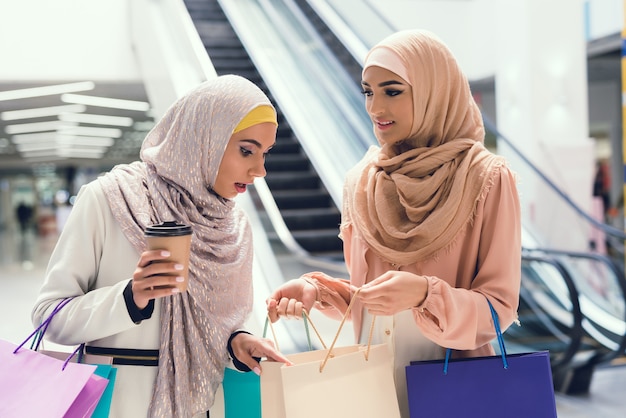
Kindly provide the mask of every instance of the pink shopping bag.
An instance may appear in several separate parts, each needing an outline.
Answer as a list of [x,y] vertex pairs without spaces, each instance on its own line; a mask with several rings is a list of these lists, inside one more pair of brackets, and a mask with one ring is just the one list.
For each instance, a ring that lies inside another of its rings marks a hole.
[[18,346],[5,340],[0,340],[0,405],[0,416],[4,418],[20,418],[32,416],[61,417],[90,417],[107,385],[108,380],[95,375],[96,366],[92,365],[73,363],[64,364],[65,362],[32,350],[21,348],[15,352]]

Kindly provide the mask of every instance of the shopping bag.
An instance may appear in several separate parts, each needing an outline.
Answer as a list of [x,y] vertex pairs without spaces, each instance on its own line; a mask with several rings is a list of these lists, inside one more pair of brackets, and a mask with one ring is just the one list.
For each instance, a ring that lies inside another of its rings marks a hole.
[[[260,378],[257,374],[250,372],[243,372],[227,367],[225,370],[224,378],[222,383],[224,400],[224,410],[225,418],[261,418],[262,414],[261,407]],[[303,311],[303,321],[306,333],[309,350],[313,350],[309,330],[309,323],[310,323],[324,347],[326,347],[319,333],[313,324],[311,323],[307,313]],[[272,331],[276,349],[280,349],[275,333],[268,316],[266,319],[262,337],[266,337],[268,328]]]
[[329,348],[325,349],[293,354],[285,356],[294,364],[287,366],[280,362],[261,361],[261,401],[263,418],[318,418],[322,417],[399,418],[400,416],[393,375],[392,356],[386,344],[371,345],[371,335],[367,346],[354,345],[342,347],[334,347],[338,336],[351,308],[351,302],[342,320],[334,340]]
[[406,368],[407,387],[410,418],[426,417],[430,418],[462,416],[488,418],[500,418],[504,416],[508,418],[556,418],[556,407],[549,354],[547,351],[513,354],[507,354],[499,324],[497,313],[489,302],[501,353],[497,356],[493,356],[450,360],[450,349],[446,350],[445,360],[411,362]]
[[97,364],[95,374],[107,379],[108,381],[107,385],[101,397],[96,406],[91,418],[105,418],[109,417],[114,387],[117,374],[117,369],[111,365]]
[[222,384],[223,385],[225,418],[261,418],[260,389],[260,380],[258,375],[252,372],[242,372],[226,367],[224,377]]
[[[78,353],[72,356],[70,361],[94,365],[96,366],[95,374],[108,380],[106,387],[91,416],[93,418],[104,418],[108,417],[112,400],[112,396],[116,378],[117,370],[112,364],[112,357],[89,354],[84,354],[84,343],[78,349]],[[39,348],[37,351],[48,356],[61,360],[67,360],[70,353],[59,351],[47,350]],[[36,345],[41,347],[42,345],[40,340]]]
[[35,416],[75,418],[91,417],[108,384],[109,380],[97,375],[95,365],[76,363],[69,361],[77,352],[71,353],[64,361],[23,346],[35,336],[35,341],[39,344],[47,327],[54,316],[71,299],[66,299],[58,304],[48,318],[19,345],[0,339],[0,412],[0,416],[4,418]]
[[95,375],[96,366],[62,361],[38,352],[30,350],[4,340],[0,340],[0,409],[0,416],[4,418],[43,417],[90,417],[93,410],[105,390],[108,380]]

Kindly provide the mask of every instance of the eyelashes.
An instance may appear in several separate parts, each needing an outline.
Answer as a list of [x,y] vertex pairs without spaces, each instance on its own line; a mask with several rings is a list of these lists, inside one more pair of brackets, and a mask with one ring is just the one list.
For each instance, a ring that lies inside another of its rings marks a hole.
[[[393,97],[397,96],[405,92],[403,90],[391,89],[385,89],[383,93],[387,96],[392,97]],[[364,89],[362,89],[361,92],[365,97],[370,97],[374,95],[373,91]]]

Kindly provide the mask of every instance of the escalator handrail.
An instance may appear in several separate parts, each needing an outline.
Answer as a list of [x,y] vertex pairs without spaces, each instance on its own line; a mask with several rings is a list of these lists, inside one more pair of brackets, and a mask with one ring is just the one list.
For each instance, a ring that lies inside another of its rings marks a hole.
[[565,368],[569,365],[580,348],[584,334],[582,325],[583,315],[580,307],[578,290],[573,279],[567,270],[560,261],[548,256],[537,254],[522,253],[522,260],[529,261],[534,261],[549,264],[556,268],[563,280],[567,288],[572,305],[572,312],[573,322],[570,334],[571,341],[567,349],[563,352],[561,357],[557,361],[550,363],[553,369],[562,367]]
[[287,249],[291,253],[300,259],[304,264],[343,273],[347,273],[347,269],[344,262],[329,260],[319,257],[314,256],[301,246],[296,240],[286,224],[278,206],[264,178],[257,178],[254,183],[254,188],[269,219],[279,239]]
[[[620,289],[626,306],[626,280],[623,280],[624,273],[621,267],[610,258],[601,254],[580,252],[565,250],[542,248],[525,248],[524,252],[528,257],[531,253],[535,254],[539,253],[551,256],[562,256],[572,258],[580,258],[589,259],[603,263],[613,272],[618,279],[616,282]],[[596,364],[605,363],[625,353],[626,351],[626,331],[620,338],[616,348],[603,355],[598,354],[591,361]],[[626,325],[626,309],[625,309],[623,321]]]

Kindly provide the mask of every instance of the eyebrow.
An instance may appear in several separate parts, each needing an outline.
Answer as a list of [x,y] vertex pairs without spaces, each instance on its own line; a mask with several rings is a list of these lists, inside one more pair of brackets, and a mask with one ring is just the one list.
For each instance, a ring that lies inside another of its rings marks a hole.
[[[385,81],[378,84],[379,87],[383,87],[393,85],[405,85],[402,82],[394,80],[388,80],[390,81]],[[364,81],[361,81],[361,84],[365,86],[370,86],[370,84]]]
[[[256,140],[252,139],[241,139],[240,142],[244,142],[249,143],[255,146],[260,149],[262,149],[262,144]],[[268,148],[270,149],[276,144],[274,143]]]

